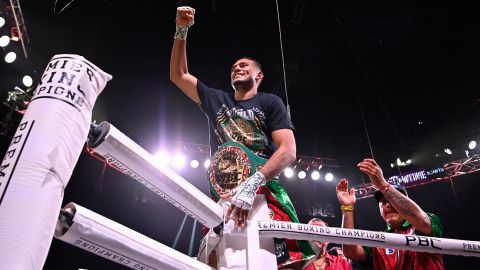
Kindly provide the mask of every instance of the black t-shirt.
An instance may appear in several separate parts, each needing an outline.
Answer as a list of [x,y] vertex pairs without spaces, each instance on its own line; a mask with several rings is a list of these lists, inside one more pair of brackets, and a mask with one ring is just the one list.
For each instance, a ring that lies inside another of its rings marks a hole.
[[209,122],[211,151],[215,152],[220,145],[229,141],[236,141],[241,143],[261,157],[268,159],[276,149],[271,136],[271,132],[280,129],[294,129],[288,117],[285,105],[279,97],[272,94],[259,92],[252,99],[237,101],[234,98],[234,93],[208,87],[200,81],[197,82],[197,88],[201,103],[200,107],[205,113]]

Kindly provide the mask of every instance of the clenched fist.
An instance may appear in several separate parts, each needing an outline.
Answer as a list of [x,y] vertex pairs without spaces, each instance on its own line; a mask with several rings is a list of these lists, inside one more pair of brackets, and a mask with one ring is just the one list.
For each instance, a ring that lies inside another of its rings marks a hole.
[[176,24],[182,26],[189,27],[194,24],[194,19],[195,9],[192,8],[187,6],[182,6],[177,8],[176,20]]

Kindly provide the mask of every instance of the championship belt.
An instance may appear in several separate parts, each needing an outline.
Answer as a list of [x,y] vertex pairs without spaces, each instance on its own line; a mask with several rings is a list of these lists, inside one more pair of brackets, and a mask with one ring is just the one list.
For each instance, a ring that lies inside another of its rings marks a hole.
[[261,158],[252,151],[240,143],[231,141],[221,145],[211,158],[211,162],[208,171],[208,177],[212,194],[218,199],[221,194],[225,194],[230,192],[236,188],[244,181],[258,170],[262,166],[267,162],[267,159]]

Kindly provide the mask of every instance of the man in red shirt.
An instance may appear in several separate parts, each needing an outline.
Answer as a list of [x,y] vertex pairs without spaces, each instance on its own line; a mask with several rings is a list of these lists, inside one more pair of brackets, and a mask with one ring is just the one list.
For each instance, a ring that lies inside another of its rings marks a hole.
[[[328,242],[312,241],[311,240],[310,244],[315,252],[316,256],[306,264],[308,265],[302,269],[306,270],[352,270],[352,268],[348,261],[343,257],[333,255],[327,252],[327,248]],[[323,226],[328,227],[328,224],[322,220],[318,218],[313,218],[307,223],[311,225]]]
[[[409,198],[404,187],[396,185],[392,185],[384,179],[382,170],[376,162],[372,159],[365,159],[357,165],[361,171],[369,176],[371,182],[378,190],[373,194],[379,205],[380,214],[387,224],[387,232],[408,235],[418,235],[442,237],[442,227],[439,218],[433,214],[424,212],[414,201]],[[412,251],[406,250],[398,250],[391,248],[369,247],[365,247],[358,245],[343,245],[343,251],[346,257],[352,260],[357,261],[365,262],[367,266],[373,266],[373,269],[392,270],[408,270],[412,269],[421,270],[444,270],[442,254],[438,254]],[[342,206],[343,216],[343,227],[354,229],[354,217],[353,212],[356,199],[354,188],[348,189],[348,180],[342,179],[337,186],[337,196]]]

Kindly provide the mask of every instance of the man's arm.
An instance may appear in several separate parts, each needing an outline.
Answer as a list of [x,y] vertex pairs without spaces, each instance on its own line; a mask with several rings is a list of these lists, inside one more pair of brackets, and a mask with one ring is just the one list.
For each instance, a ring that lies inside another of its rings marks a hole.
[[383,189],[382,192],[385,197],[391,204],[408,222],[414,226],[416,230],[422,232],[423,234],[431,236],[432,234],[432,226],[431,221],[428,215],[412,200],[394,188],[389,186],[387,189]]
[[[177,28],[171,54],[170,67],[170,80],[178,87],[189,97],[197,103],[201,104],[197,88],[197,78],[189,73],[187,64],[186,41],[186,32],[188,32],[188,27],[193,24],[195,10],[189,7],[178,7],[176,21]],[[184,31],[184,35],[179,35],[178,31]]]
[[[365,261],[366,259],[366,255],[364,250],[362,246],[358,245],[349,245],[343,244],[342,247],[342,252],[343,250],[345,256],[349,259],[357,261]],[[353,211],[344,211],[343,214],[342,224],[342,228],[352,229],[356,228],[354,226],[354,215]]]
[[[339,201],[342,206],[343,219],[342,220],[342,228],[354,229],[354,208],[356,200],[355,189],[351,188],[349,192],[348,181],[345,179],[341,179],[336,188],[337,196]],[[345,256],[349,259],[359,261],[366,261],[366,255],[364,250],[362,246],[358,245],[349,245],[343,244],[342,249]]]
[[[230,219],[232,214],[235,223],[235,227],[245,227],[249,212],[252,207],[256,193],[261,184],[266,180],[270,180],[279,174],[296,159],[296,146],[293,131],[289,129],[280,129],[272,132],[272,138],[277,148],[277,149],[261,169],[247,179],[240,185],[231,198],[231,206],[226,213],[226,223]],[[224,199],[228,199],[229,196],[227,195]]]
[[385,197],[398,212],[411,224],[419,231],[426,235],[432,235],[432,225],[429,216],[412,200],[394,188],[384,179],[382,170],[378,164],[372,159],[365,159],[357,165],[359,166],[360,170],[368,175],[373,185],[381,191]]
[[296,145],[295,140],[292,129],[280,129],[274,131],[271,133],[273,141],[275,144],[277,149],[260,170],[260,171],[265,177],[265,179],[269,180],[280,174],[286,167],[290,165],[295,161],[296,157]]

